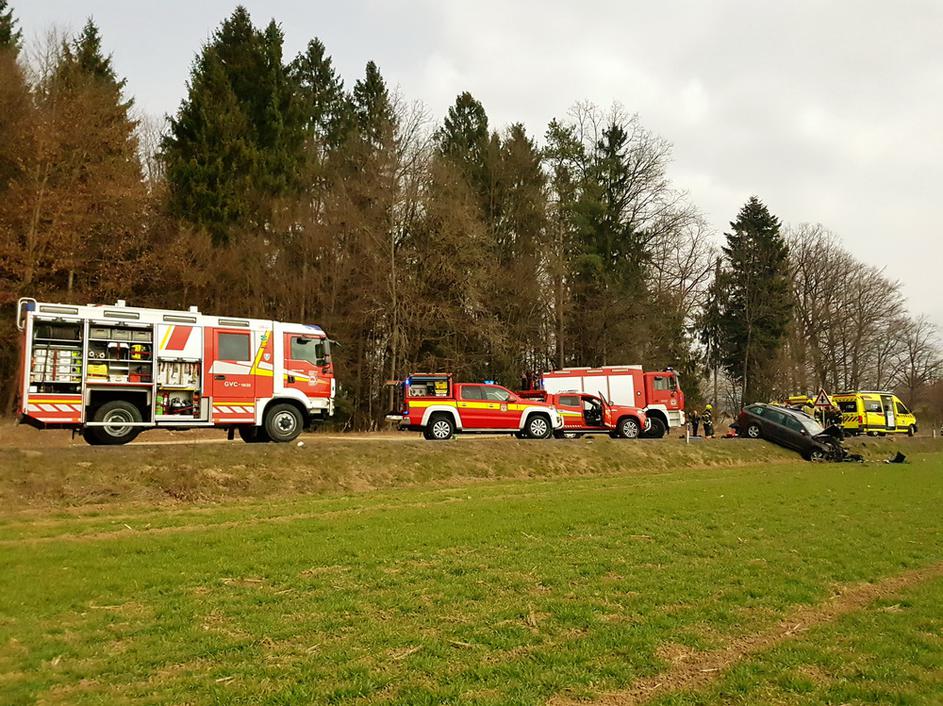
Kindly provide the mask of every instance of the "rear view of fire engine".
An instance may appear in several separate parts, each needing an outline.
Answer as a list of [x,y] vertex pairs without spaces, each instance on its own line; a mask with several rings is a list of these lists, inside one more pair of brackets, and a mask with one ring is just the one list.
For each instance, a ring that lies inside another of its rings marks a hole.
[[121,300],[112,306],[53,304],[23,298],[18,302],[17,327],[22,333],[19,403],[20,421],[41,428],[70,428],[79,431],[90,444],[126,444],[144,429],[217,427],[237,431],[246,442],[291,441],[303,430],[333,415],[335,387],[329,340],[320,327],[267,320],[208,316],[193,308],[183,311],[128,307]]

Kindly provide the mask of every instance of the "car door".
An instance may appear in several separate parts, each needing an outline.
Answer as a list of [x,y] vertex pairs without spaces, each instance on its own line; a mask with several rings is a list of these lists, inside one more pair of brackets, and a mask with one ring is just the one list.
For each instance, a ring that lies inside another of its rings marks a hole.
[[891,395],[882,395],[881,399],[884,411],[885,419],[885,425],[887,432],[895,432],[896,430],[895,408],[893,399]]
[[581,429],[584,425],[583,414],[581,404],[580,396],[573,394],[563,394],[558,396],[555,406],[563,418],[564,424],[564,429]]
[[210,330],[210,340],[212,347],[209,385],[213,410],[213,420],[218,422],[253,421],[255,414],[255,377],[252,373],[252,331],[217,328]]
[[483,385],[473,384],[460,384],[459,389],[459,395],[456,404],[463,429],[473,430],[478,429],[489,429],[487,409],[483,393]]
[[786,413],[773,409],[767,409],[763,416],[763,438],[785,446],[792,448],[790,434],[786,424]]
[[915,422],[910,411],[900,400],[895,398],[895,416],[897,427],[899,431],[908,431],[910,426]]
[[806,451],[810,444],[810,440],[807,432],[801,421],[794,416],[789,414],[782,414],[783,418],[783,433],[782,440],[783,444],[793,449],[800,451]]
[[489,424],[488,428],[497,429],[519,429],[522,411],[518,405],[512,404],[513,394],[505,388],[495,385],[485,385],[482,389],[486,404],[485,413]]

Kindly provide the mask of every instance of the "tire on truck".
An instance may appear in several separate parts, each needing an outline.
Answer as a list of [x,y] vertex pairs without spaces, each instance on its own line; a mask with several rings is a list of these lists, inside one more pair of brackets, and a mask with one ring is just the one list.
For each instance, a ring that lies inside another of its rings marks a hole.
[[142,427],[132,426],[133,423],[140,423],[143,419],[140,411],[133,403],[123,400],[112,400],[104,403],[95,410],[92,421],[105,424],[101,426],[91,426],[83,428],[82,435],[86,442],[92,445],[120,445],[128,443],[138,436]]
[[426,426],[423,430],[423,435],[426,440],[439,441],[445,441],[451,439],[455,431],[455,424],[453,418],[447,413],[439,412],[431,415]]
[[292,441],[301,433],[304,422],[302,414],[297,407],[289,403],[278,403],[269,407],[265,413],[263,429],[265,433],[271,441],[285,443]]
[[547,438],[552,434],[553,430],[552,424],[549,416],[543,413],[533,413],[527,419],[525,426],[525,433],[527,438],[532,439],[543,439]]
[[667,431],[667,426],[658,416],[651,416],[649,419],[650,423],[645,431],[640,434],[641,437],[646,438],[663,438]]
[[266,443],[271,441],[263,426],[254,426],[240,425],[238,428],[238,432],[241,439],[247,443]]

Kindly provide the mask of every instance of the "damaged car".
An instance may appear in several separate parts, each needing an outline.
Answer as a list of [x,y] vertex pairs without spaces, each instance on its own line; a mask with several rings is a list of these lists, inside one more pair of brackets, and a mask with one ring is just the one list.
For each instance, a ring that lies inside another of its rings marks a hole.
[[742,438],[763,439],[798,452],[806,459],[812,461],[859,461],[860,457],[847,451],[841,441],[842,435],[840,428],[826,429],[814,419],[804,412],[762,403],[755,403],[744,408],[732,426]]

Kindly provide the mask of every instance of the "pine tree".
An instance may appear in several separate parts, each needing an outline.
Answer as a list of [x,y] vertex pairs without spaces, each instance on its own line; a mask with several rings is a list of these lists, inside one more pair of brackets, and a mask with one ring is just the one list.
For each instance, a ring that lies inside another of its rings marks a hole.
[[389,91],[379,69],[373,61],[369,61],[366,65],[364,77],[355,83],[352,93],[352,103],[357,127],[364,142],[373,149],[380,149],[390,146],[396,123],[396,117]]
[[488,119],[483,105],[467,91],[457,96],[455,103],[450,107],[441,127],[436,131],[435,140],[439,153],[457,166],[473,188],[484,197],[487,191],[489,180],[489,148],[492,141],[489,132]]
[[783,346],[793,312],[788,264],[788,248],[780,232],[780,222],[757,197],[753,195],[741,209],[726,236],[727,241],[723,249],[725,264],[719,285],[720,299],[718,324],[723,345],[720,357],[728,374],[741,385],[741,404],[768,400],[773,392],[773,379],[777,358]]
[[326,48],[320,40],[315,38],[309,42],[304,52],[298,55],[289,68],[290,75],[297,87],[298,101],[308,136],[326,151],[338,148],[346,138],[352,126],[352,108],[344,90],[343,82],[335,71],[331,57],[326,54]]
[[0,51],[7,50],[13,50],[14,54],[18,53],[21,45],[22,35],[21,30],[17,27],[18,22],[9,6],[8,0],[0,0]]
[[178,216],[209,231],[217,243],[229,242],[236,233],[251,230],[258,233],[271,226],[274,200],[298,189],[297,177],[304,144],[304,116],[295,96],[295,86],[282,62],[283,33],[273,21],[262,32],[254,27],[247,10],[240,5],[220,26],[198,56],[191,73],[187,96],[170,122],[170,130],[162,144],[162,157],[165,163],[172,210]]

